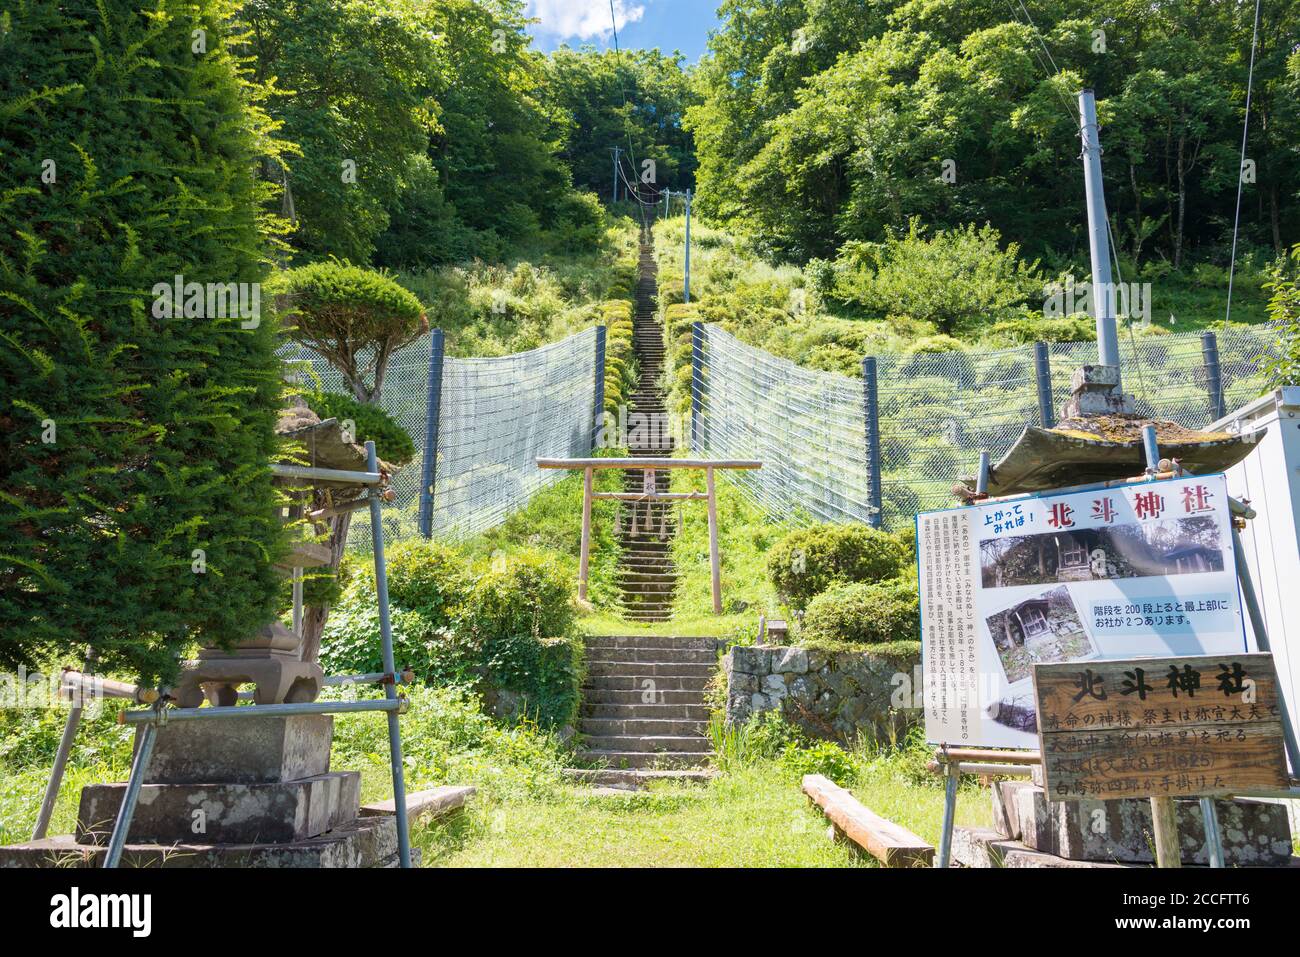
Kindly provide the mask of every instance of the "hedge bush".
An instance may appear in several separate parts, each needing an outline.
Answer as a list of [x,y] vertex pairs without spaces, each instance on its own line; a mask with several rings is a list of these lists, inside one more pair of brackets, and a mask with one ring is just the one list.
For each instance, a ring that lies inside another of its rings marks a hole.
[[918,590],[914,581],[893,580],[884,582],[837,585],[814,598],[808,604],[803,621],[801,639],[813,642],[841,642],[851,645],[875,646],[896,642],[919,641],[920,618]]
[[834,584],[856,582],[874,582],[896,577],[907,562],[907,555],[899,540],[889,534],[861,524],[838,524],[828,523],[797,529],[788,533],[774,544],[768,554],[768,575],[781,598],[795,609],[804,609],[812,599]]
[[[576,717],[583,671],[581,646],[575,635],[571,578],[553,558],[536,553],[523,553],[470,566],[458,551],[441,544],[419,541],[395,546],[389,560],[390,609],[397,665],[412,667],[419,681],[434,685],[467,685],[498,702],[506,717],[525,716],[548,728],[570,724]],[[373,574],[354,575],[325,627],[320,659],[327,673],[344,674],[382,670]]]
[[[272,323],[261,314],[272,223],[261,215],[272,197],[254,173],[274,141],[256,88],[232,51],[235,4],[227,0],[72,1],[5,5],[0,33],[0,360],[0,666],[32,665],[52,657],[71,663],[94,646],[102,669],[124,671],[149,682],[174,677],[176,657],[193,641],[230,645],[276,617],[279,582],[272,566],[282,546],[270,471],[281,384]],[[193,53],[195,31],[204,31],[207,52]],[[169,293],[181,276],[183,304]]]

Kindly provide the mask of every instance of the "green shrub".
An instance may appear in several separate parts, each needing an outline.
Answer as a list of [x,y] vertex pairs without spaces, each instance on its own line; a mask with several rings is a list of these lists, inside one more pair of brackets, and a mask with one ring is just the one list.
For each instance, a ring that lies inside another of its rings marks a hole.
[[488,640],[502,636],[528,636],[535,639],[568,635],[573,629],[575,610],[572,601],[572,586],[567,573],[554,558],[539,552],[522,552],[508,557],[498,556],[481,569],[466,600],[465,619],[472,631]]
[[[471,567],[457,551],[446,546],[417,540],[394,547],[389,560],[390,609],[396,664],[413,668],[418,681],[440,686],[469,685],[494,701],[503,717],[528,717],[547,728],[572,723],[576,716],[583,671],[581,647],[574,634],[570,576],[551,558],[527,552]],[[345,674],[381,671],[378,617],[373,574],[354,574],[325,626],[320,659],[328,674]]]
[[972,225],[937,232],[927,239],[917,219],[910,221],[908,233],[901,238],[890,237],[880,244],[849,242],[841,248],[836,296],[859,306],[876,319],[896,314],[935,324],[943,332],[952,334],[1011,318],[1043,288],[1036,264],[1022,261],[1015,242],[1002,249],[998,231],[987,225],[981,228]]
[[916,584],[910,581],[897,580],[888,582],[847,584],[834,587],[819,595],[809,603],[803,621],[801,638],[810,641],[841,642],[852,645],[873,645],[918,639],[920,626],[919,601]]
[[777,541],[769,551],[767,564],[769,577],[780,596],[795,609],[804,609],[811,599],[834,584],[854,582],[873,582],[896,577],[907,558],[897,541],[888,534],[861,524],[822,524],[794,530]]
[[789,747],[781,754],[780,765],[791,778],[798,779],[810,774],[821,775],[842,786],[851,785],[857,779],[858,769],[851,756],[841,746],[829,741],[817,741],[801,747],[795,746]]
[[1095,321],[1086,315],[1081,314],[1058,318],[1049,318],[1031,314],[1023,317],[996,322],[985,331],[981,338],[982,344],[995,347],[1029,344],[1037,341],[1052,342],[1082,342],[1095,340]]
[[416,450],[413,439],[394,417],[380,406],[362,403],[350,396],[340,393],[315,392],[304,396],[308,406],[322,419],[335,418],[342,422],[350,419],[355,425],[355,442],[362,444],[372,439],[375,443],[377,456],[383,461],[394,466],[406,465],[415,457]]
[[[254,172],[275,144],[256,88],[241,68],[231,27],[237,5],[226,0],[141,5],[123,0],[6,4],[0,27],[0,389],[0,666],[29,665],[49,659],[79,660],[94,646],[104,670],[123,670],[147,681],[174,676],[176,659],[192,641],[230,645],[276,617],[279,584],[272,565],[282,547],[270,470],[281,381],[272,325],[260,312],[272,224],[259,213],[273,198]],[[207,54],[192,54],[192,33],[206,30]],[[170,293],[177,275],[190,290],[178,304]]]

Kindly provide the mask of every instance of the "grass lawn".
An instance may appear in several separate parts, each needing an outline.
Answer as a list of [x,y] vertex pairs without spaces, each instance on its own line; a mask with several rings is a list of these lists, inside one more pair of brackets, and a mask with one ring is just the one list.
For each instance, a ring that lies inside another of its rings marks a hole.
[[456,867],[782,867],[849,867],[863,864],[848,846],[828,840],[825,821],[801,794],[797,785],[772,775],[769,768],[753,768],[727,774],[705,785],[660,785],[649,791],[599,797],[583,786],[564,785],[546,800],[494,800],[491,794],[481,794],[452,822],[420,827],[412,839],[423,851],[425,865]]

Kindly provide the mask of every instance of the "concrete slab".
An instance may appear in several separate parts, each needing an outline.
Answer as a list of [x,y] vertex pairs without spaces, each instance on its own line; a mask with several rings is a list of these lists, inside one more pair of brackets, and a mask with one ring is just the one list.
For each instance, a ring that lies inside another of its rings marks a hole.
[[275,783],[322,775],[328,773],[333,719],[331,715],[295,715],[252,718],[182,721],[172,722],[158,729],[154,752],[145,779],[146,784],[196,784],[211,783],[244,784]]
[[[199,840],[211,844],[284,843],[315,837],[357,817],[360,791],[360,772],[347,771],[269,784],[143,784],[128,839],[135,844],[166,844]],[[84,786],[81,794],[76,839],[81,844],[107,845],[126,786],[125,782]]]
[[[246,844],[214,845],[177,842],[173,844],[129,844],[124,848],[121,867],[205,868],[328,868],[388,866],[397,855],[397,835],[394,819],[390,817],[373,817],[354,820],[327,834],[305,840],[282,844]],[[78,844],[70,834],[0,848],[0,868],[29,867],[101,867],[106,849],[101,846]]]

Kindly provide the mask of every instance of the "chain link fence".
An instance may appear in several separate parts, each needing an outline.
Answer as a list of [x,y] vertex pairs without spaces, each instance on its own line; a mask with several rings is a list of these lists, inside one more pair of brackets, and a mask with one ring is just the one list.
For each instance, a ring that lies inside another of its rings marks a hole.
[[[500,357],[461,359],[443,356],[440,333],[427,334],[391,356],[380,404],[413,438],[417,455],[392,478],[395,500],[383,508],[386,540],[391,542],[419,535],[425,467],[432,472],[431,535],[445,540],[468,537],[493,527],[544,487],[562,479],[566,472],[537,469],[534,458],[586,456],[592,450],[593,422],[601,388],[597,375],[600,328],[594,327],[542,348]],[[315,352],[301,347],[284,355],[285,360],[307,363],[324,391],[351,393],[341,373]],[[353,513],[349,547],[368,551],[371,542],[369,514],[364,510]],[[431,434],[429,416],[431,373],[439,370],[436,416]],[[436,449],[436,460],[427,462],[430,435]]]
[[[872,470],[869,440],[872,401],[865,379],[805,369],[738,340],[715,325],[697,326],[698,372],[693,376],[694,448],[712,458],[759,458],[764,468],[730,477],[772,513],[807,521],[870,521],[877,506],[885,529],[909,524],[917,511],[952,506],[951,488],[961,476],[974,474],[980,450],[988,450],[994,462],[1009,450],[1026,425],[1041,425],[1046,404],[1053,423],[1069,394],[1071,374],[1081,365],[1096,362],[1095,342],[1061,343],[983,351],[882,355],[875,357],[875,425],[879,438],[879,467]],[[1276,349],[1276,332],[1270,325],[1216,332],[1209,343],[1217,348],[1217,364],[1201,333],[1121,339],[1125,391],[1135,395],[1138,412],[1197,429],[1210,423],[1225,410],[1236,409],[1265,390],[1262,361]]]

